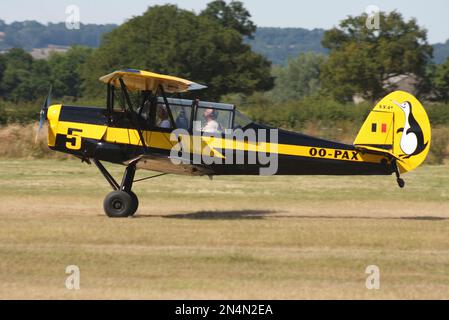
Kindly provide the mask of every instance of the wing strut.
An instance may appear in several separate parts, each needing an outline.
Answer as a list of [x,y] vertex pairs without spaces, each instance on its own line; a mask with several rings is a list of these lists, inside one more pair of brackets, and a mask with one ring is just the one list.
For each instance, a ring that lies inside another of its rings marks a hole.
[[139,122],[136,116],[136,114],[134,110],[127,90],[124,82],[121,78],[119,79],[122,90],[125,96],[125,99],[128,106],[129,112],[131,116],[131,120],[137,131],[138,131],[139,137],[144,148],[147,151],[148,148],[145,142],[143,135],[142,130],[140,127]]
[[173,114],[172,114],[170,106],[164,90],[162,85],[159,85],[159,89],[161,92],[164,102],[165,105],[170,118],[170,120],[174,129],[178,129],[176,127],[176,124],[174,120]]

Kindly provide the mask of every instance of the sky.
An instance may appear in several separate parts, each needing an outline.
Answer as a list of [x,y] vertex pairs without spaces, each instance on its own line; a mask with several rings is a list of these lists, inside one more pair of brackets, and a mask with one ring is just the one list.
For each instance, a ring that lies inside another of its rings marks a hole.
[[[428,39],[430,43],[445,42],[449,37],[449,0],[443,0],[342,0],[338,1],[326,0],[278,0],[274,1],[252,0],[243,0],[245,7],[251,12],[253,21],[259,26],[266,27],[300,27],[309,29],[318,28],[330,29],[348,15],[357,15],[365,11],[368,6],[376,6],[383,11],[390,11],[396,9],[408,19],[413,17],[417,18],[419,25],[428,30]],[[100,24],[111,23],[120,24],[134,16],[142,14],[149,6],[168,3],[176,4],[181,8],[200,12],[210,0],[168,0],[162,1],[150,0],[16,0],[0,0],[0,18],[8,23],[13,21],[36,20],[43,23],[54,22],[65,22],[67,17],[66,7],[70,5],[78,5],[80,12],[80,19],[82,23],[95,23]]]

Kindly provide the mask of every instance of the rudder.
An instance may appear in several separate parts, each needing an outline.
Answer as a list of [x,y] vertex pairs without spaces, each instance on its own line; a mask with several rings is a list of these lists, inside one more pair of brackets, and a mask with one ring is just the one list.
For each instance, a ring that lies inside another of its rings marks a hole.
[[368,116],[360,130],[354,142],[355,146],[369,150],[389,154],[396,158],[398,167],[401,173],[410,171],[418,167],[426,158],[430,148],[431,138],[431,129],[429,120],[426,111],[420,102],[412,95],[403,91],[395,91],[383,98],[374,108]]

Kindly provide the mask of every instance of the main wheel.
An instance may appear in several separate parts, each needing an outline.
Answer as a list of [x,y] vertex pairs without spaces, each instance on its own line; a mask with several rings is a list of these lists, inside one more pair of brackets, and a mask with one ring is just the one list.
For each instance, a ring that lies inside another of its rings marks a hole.
[[104,210],[107,216],[113,218],[124,218],[129,216],[135,213],[136,206],[131,195],[123,191],[114,191],[107,195],[104,201]]
[[133,205],[131,213],[130,212],[129,216],[133,216],[136,212],[139,206],[139,201],[137,195],[133,192],[131,191],[128,193],[131,197]]

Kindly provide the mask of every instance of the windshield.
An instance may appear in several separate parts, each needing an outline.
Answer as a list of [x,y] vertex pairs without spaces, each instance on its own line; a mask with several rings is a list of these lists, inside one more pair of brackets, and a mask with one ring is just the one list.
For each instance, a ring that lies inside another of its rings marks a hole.
[[248,117],[239,111],[237,110],[235,110],[234,125],[234,129],[242,129],[254,122]]
[[[176,98],[167,98],[166,100],[162,97],[157,97],[156,101],[144,97],[140,97],[140,102],[139,106],[136,110],[144,128],[154,127],[166,129],[179,128],[188,130],[193,128],[191,126],[193,121],[199,121],[202,130],[206,131],[223,132],[227,129],[243,129],[254,122],[241,112],[235,109],[235,105],[211,102],[197,101],[197,108],[193,108],[195,101],[191,100]],[[117,105],[121,106],[120,101],[120,97],[116,97]]]

